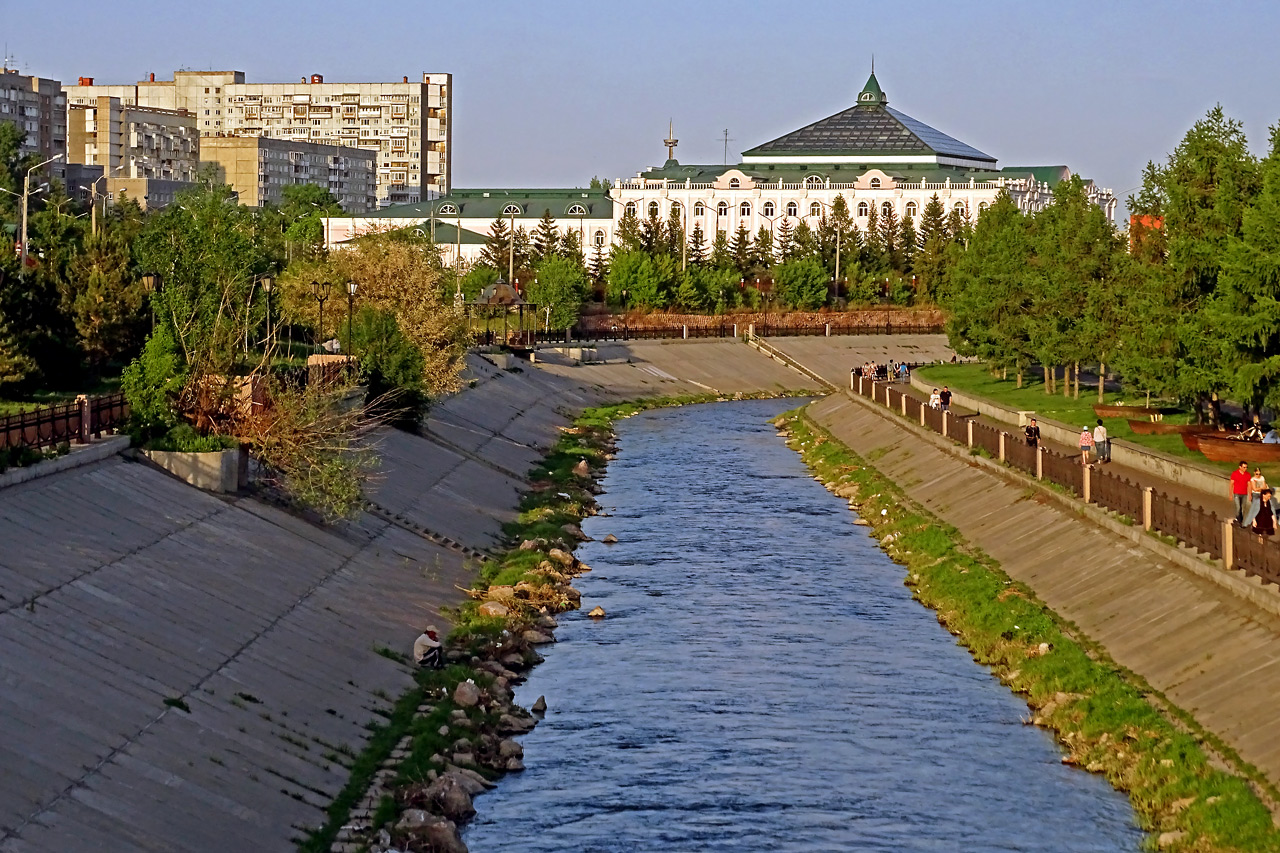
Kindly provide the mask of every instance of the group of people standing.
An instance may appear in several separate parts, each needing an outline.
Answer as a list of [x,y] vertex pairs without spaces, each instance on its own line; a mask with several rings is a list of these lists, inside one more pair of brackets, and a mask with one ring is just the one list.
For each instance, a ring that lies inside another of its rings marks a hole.
[[1275,519],[1280,513],[1280,503],[1276,500],[1273,489],[1268,486],[1260,468],[1255,467],[1251,476],[1246,462],[1242,460],[1230,476],[1231,492],[1235,509],[1235,521],[1237,525],[1248,528],[1260,535],[1275,535]]
[[867,361],[860,367],[851,368],[851,374],[856,377],[866,377],[878,381],[890,381],[905,382],[909,381],[910,367],[905,363],[899,363],[891,360],[886,364],[880,364],[874,361]]

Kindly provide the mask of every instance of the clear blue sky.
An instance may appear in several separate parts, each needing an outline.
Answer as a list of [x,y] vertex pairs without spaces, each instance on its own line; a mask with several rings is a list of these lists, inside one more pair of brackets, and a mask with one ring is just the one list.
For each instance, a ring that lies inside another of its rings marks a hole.
[[867,75],[871,56],[892,105],[995,156],[1005,165],[1065,164],[1122,194],[1134,186],[1147,159],[1162,159],[1195,120],[1217,102],[1244,123],[1255,152],[1265,150],[1267,126],[1280,121],[1280,4],[1268,2],[980,3],[928,0],[899,4],[797,0],[756,4],[701,0],[624,3],[581,0],[361,3],[224,0],[190,7],[180,2],[72,0],[45,7],[0,0],[0,36],[22,71],[72,82],[82,74],[103,83],[134,82],[149,72],[168,79],[175,68],[243,70],[251,82],[281,82],[320,72],[330,81],[387,81],[437,70],[454,74],[454,186],[583,186],[592,176],[619,177],[662,162],[668,118],[674,119],[681,162],[722,162],[721,130],[730,130],[730,163],[740,151],[851,105]]

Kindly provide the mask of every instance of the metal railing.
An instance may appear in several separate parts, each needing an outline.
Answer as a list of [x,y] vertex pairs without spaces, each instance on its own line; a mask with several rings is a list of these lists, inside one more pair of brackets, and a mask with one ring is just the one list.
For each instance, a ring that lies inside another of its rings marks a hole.
[[50,405],[0,417],[0,450],[24,447],[34,449],[50,447],[65,443],[85,443],[107,431],[118,430],[128,420],[129,408],[122,391],[111,394],[92,397],[83,396],[72,402]]

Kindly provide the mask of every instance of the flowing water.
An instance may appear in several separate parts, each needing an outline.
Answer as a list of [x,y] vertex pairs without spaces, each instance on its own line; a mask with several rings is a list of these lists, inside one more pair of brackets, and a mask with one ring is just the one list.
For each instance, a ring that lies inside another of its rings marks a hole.
[[[563,615],[557,639],[516,697],[526,706],[543,693],[550,707],[544,721],[524,739],[526,769],[477,800],[478,818],[463,836],[473,852],[599,851],[1135,851],[1142,841],[1128,802],[1099,778],[1065,766],[1050,736],[1019,721],[1028,708],[971,658],[903,586],[903,569],[886,558],[843,502],[809,477],[798,455],[787,448],[766,421],[795,402],[749,401],[657,410],[619,423],[619,451],[603,483],[602,516],[586,519],[584,530],[598,539],[613,532],[619,544],[585,543],[577,554],[595,570],[579,579],[585,610]],[[583,614],[598,603],[609,615],[597,624]]]

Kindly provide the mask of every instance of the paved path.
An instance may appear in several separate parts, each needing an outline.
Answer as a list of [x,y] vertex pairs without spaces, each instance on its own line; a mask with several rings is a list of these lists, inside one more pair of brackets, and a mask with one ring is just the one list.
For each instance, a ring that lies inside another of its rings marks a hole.
[[1213,584],[1054,505],[1025,499],[1025,490],[968,461],[963,450],[842,393],[813,404],[810,410],[815,419],[903,488],[910,495],[996,559],[1011,576],[1029,584],[1050,607],[1108,649],[1114,660],[1138,673],[1225,740],[1275,782],[1280,782],[1280,716],[1275,700],[1280,694],[1280,618],[1257,608]]

